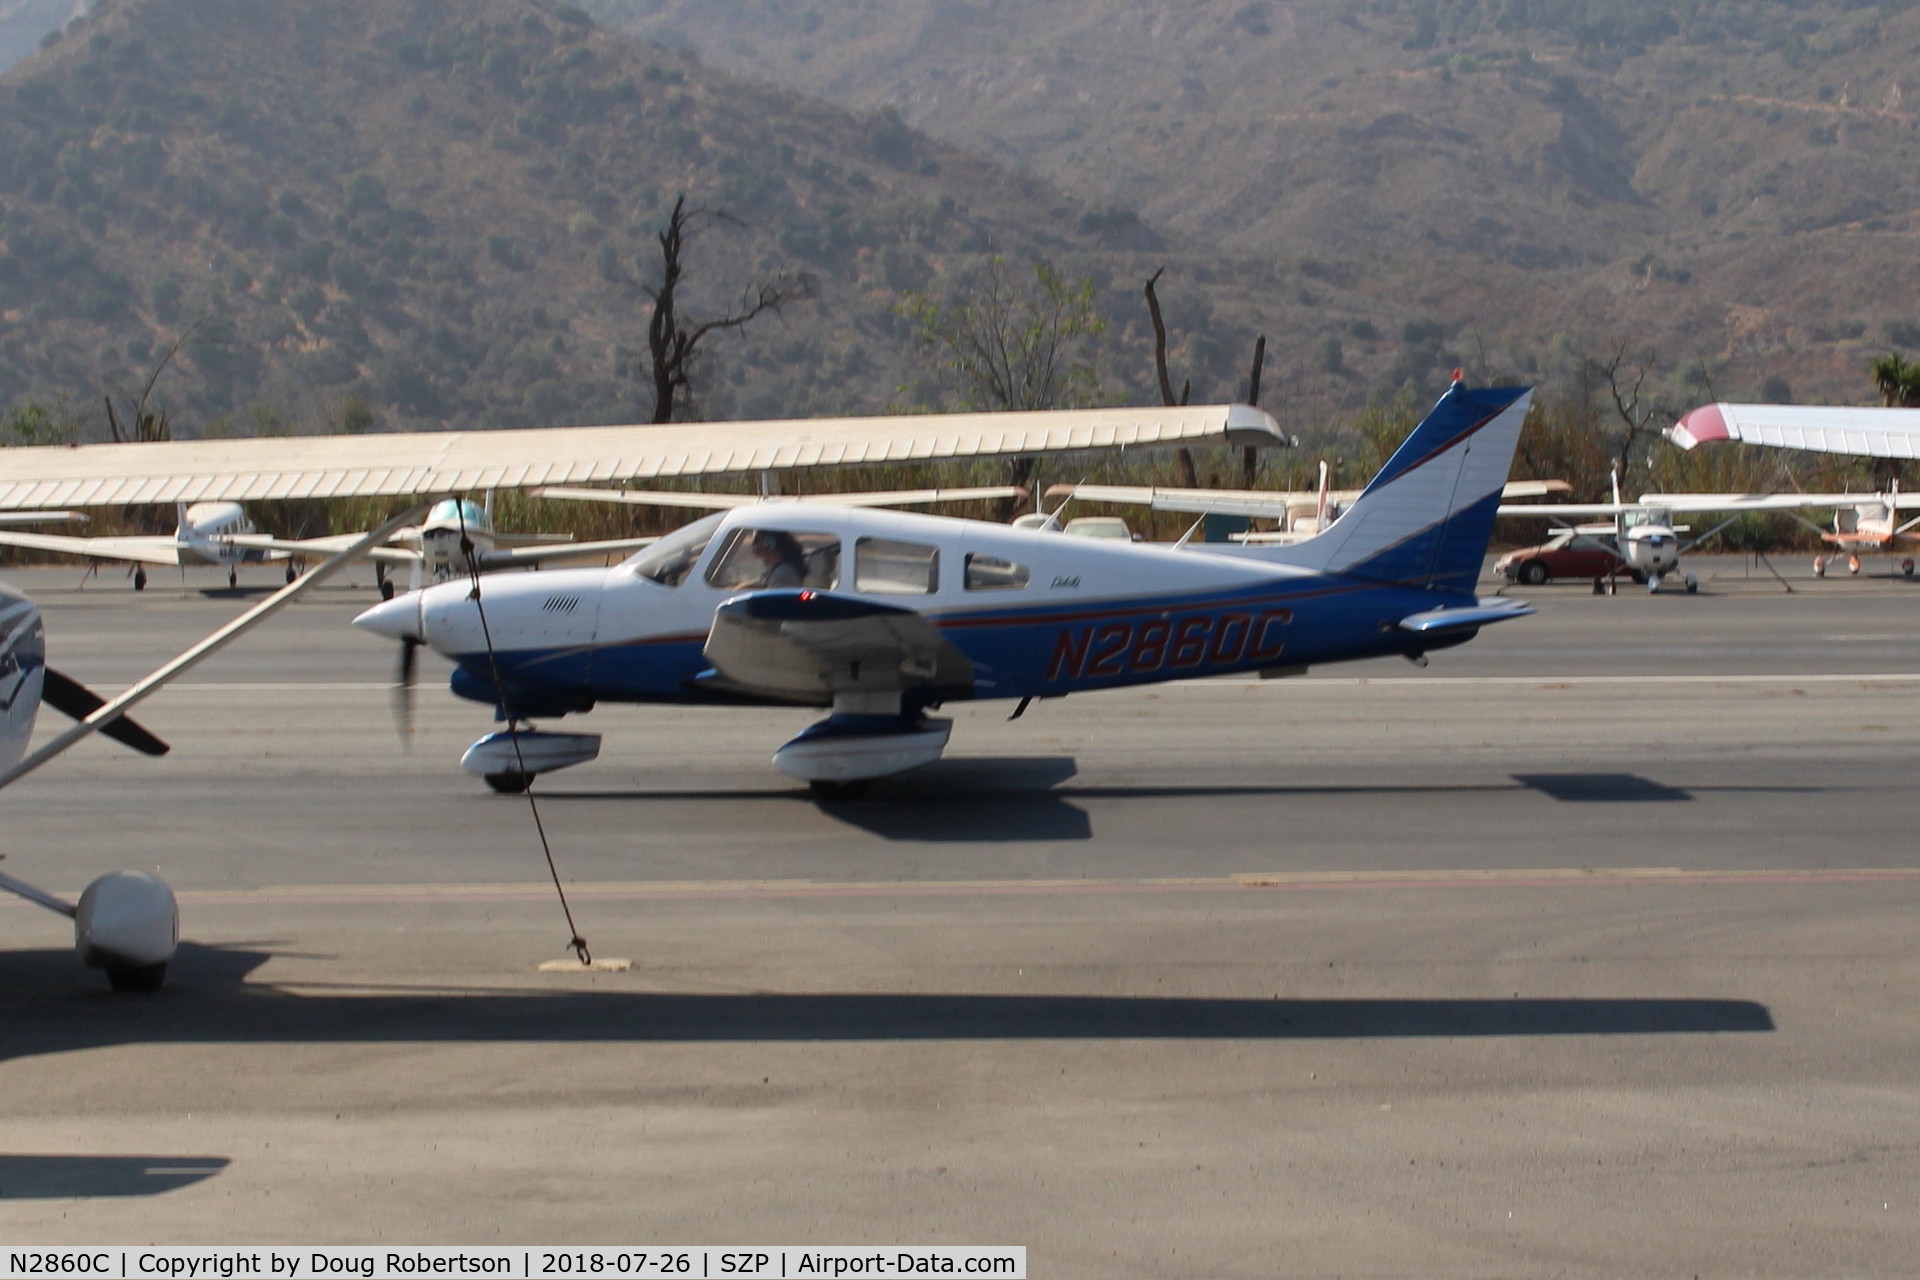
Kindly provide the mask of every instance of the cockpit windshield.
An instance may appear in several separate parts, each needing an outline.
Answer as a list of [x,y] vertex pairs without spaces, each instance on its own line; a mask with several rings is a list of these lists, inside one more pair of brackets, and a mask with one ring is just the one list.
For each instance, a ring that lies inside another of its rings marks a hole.
[[1672,523],[1672,512],[1667,508],[1648,507],[1644,508],[1630,508],[1623,512],[1622,526],[1629,529],[1645,526],[1671,527]]
[[637,575],[669,587],[678,586],[700,558],[724,517],[723,513],[705,517],[670,534],[626,560],[623,566]]
[[489,521],[482,507],[471,500],[447,498],[435,504],[428,513],[427,524],[445,523],[451,525],[463,524],[468,528],[479,529],[488,527]]

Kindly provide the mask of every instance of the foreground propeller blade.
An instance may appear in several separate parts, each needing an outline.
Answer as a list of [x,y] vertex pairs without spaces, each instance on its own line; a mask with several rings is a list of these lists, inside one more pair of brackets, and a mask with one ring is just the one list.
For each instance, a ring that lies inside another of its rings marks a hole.
[[403,746],[410,750],[416,697],[419,640],[402,639],[399,664],[392,695],[392,706],[397,730]]
[[[45,668],[41,701],[78,722],[103,705],[106,701],[76,681],[49,667]],[[100,733],[132,749],[151,756],[163,756],[169,752],[170,746],[129,717],[122,716],[104,726]]]

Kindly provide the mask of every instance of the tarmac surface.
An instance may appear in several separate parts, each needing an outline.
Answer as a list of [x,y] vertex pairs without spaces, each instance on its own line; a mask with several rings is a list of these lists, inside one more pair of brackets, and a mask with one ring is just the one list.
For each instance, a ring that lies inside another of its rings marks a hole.
[[[1289,681],[1218,680],[1043,702],[1011,724],[1004,703],[957,708],[949,757],[855,802],[817,806],[767,758],[817,712],[608,708],[566,723],[606,734],[601,760],[540,781],[538,806],[581,933],[631,972],[540,972],[568,940],[526,799],[490,796],[455,763],[488,714],[445,693],[429,656],[407,745],[392,721],[393,651],[344,624],[374,593],[327,586],[146,704],[137,716],[175,746],[157,762],[93,740],[0,797],[7,871],[70,894],[113,867],[154,868],[180,891],[185,946],[163,993],[119,998],[73,960],[66,922],[19,902],[0,908],[0,1240],[41,1243],[1027,1244],[1033,1276],[1908,1274],[1920,1257],[1920,857],[1912,796],[1920,743],[1920,584],[1881,576],[1819,580],[1734,559],[1700,560],[1699,596],[1556,585],[1516,592],[1542,609],[1431,660],[1328,667]],[[232,616],[242,600],[157,577],[143,597],[66,569],[7,572],[43,606],[53,666],[114,691]]]

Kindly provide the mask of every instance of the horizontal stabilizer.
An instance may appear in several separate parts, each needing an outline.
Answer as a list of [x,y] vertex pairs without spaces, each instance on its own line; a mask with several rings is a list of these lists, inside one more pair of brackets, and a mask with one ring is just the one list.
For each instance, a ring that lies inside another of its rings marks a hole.
[[1473,630],[1487,625],[1533,614],[1536,609],[1526,602],[1495,599],[1481,599],[1475,607],[1446,608],[1426,611],[1403,618],[1398,625],[1400,629],[1420,634],[1439,634],[1461,630]]

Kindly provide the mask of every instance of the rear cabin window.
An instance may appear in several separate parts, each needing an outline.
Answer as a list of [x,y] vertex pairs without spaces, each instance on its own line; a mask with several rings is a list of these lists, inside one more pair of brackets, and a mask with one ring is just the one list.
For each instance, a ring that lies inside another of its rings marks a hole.
[[934,593],[938,587],[938,550],[934,546],[890,539],[868,537],[859,539],[856,545],[854,589],[864,593],[916,595]]
[[1023,588],[1028,585],[1030,576],[1028,568],[1024,565],[998,557],[977,553],[967,553],[964,563],[964,588],[969,591],[1003,590]]
[[839,576],[839,538],[831,533],[744,528],[733,530],[706,575],[709,586],[725,590],[795,589],[800,588],[829,589],[837,585]]

